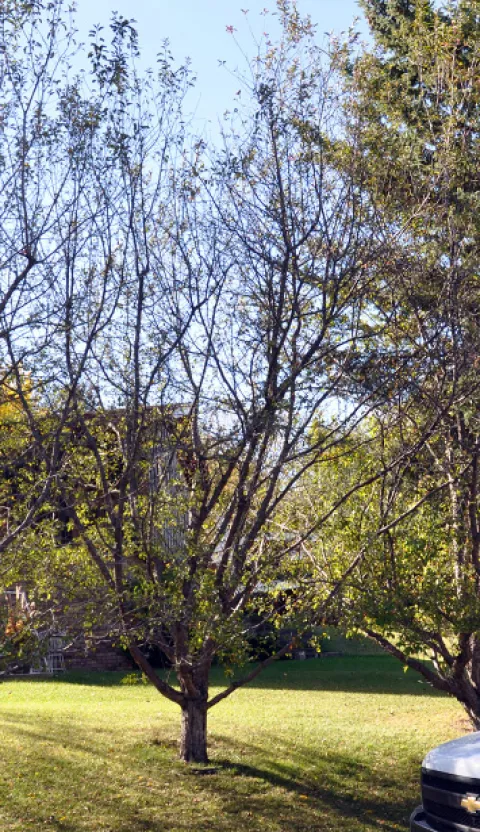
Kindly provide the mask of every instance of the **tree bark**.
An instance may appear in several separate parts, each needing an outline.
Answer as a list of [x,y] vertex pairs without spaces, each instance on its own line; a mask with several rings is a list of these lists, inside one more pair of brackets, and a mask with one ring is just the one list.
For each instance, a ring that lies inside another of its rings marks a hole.
[[471,639],[472,658],[471,659],[471,675],[472,681],[476,688],[476,689],[480,691],[480,632],[474,634]]
[[182,709],[182,717],[180,751],[180,759],[185,762],[204,763],[208,763],[207,744],[207,706],[206,699],[188,699]]
[[480,641],[478,633],[473,633],[468,640],[468,651],[469,649],[468,661],[463,671],[455,681],[457,690],[454,694],[463,706],[475,730],[480,730]]
[[461,682],[457,682],[456,689],[452,693],[459,700],[467,714],[471,722],[473,727],[476,731],[480,730],[480,697],[478,692],[470,682],[463,679]]

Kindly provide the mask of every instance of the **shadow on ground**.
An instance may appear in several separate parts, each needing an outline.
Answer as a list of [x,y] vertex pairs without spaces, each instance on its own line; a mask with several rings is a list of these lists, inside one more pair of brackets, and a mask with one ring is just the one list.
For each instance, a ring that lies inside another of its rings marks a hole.
[[[142,742],[128,736],[116,735],[117,753],[113,760],[108,747],[108,725],[94,731],[85,730],[65,718],[28,716],[20,718],[7,714],[2,719],[4,736],[11,739],[4,746],[4,764],[6,772],[15,768],[15,776],[21,781],[29,762],[19,755],[18,746],[35,748],[35,766],[43,775],[38,787],[39,807],[35,816],[28,785],[16,796],[16,803],[25,817],[37,818],[38,828],[25,823],[25,829],[42,829],[46,832],[96,832],[100,828],[121,832],[236,832],[248,826],[251,832],[267,829],[279,832],[324,832],[338,828],[345,832],[383,828],[389,832],[405,827],[416,800],[416,768],[404,760],[398,760],[398,766],[380,769],[333,748],[313,753],[311,748],[279,739],[274,754],[266,752],[256,741],[237,742],[220,734],[212,734],[212,763],[216,774],[199,777],[189,768],[175,760],[171,739]],[[60,796],[69,795],[69,806],[60,810],[54,801],[53,791]],[[101,827],[96,823],[99,817],[107,819]]]
[[[344,692],[443,697],[444,694],[431,688],[420,675],[409,669],[406,673],[398,661],[388,656],[369,656],[355,657],[346,656],[342,657],[327,657],[302,661],[283,661],[270,666],[248,685],[252,688],[263,689],[315,690]],[[105,687],[113,687],[127,683],[141,684],[141,678],[138,673],[106,672],[78,672],[66,672],[59,677],[22,678],[22,683],[35,684],[39,681],[53,683],[60,681],[67,684]],[[220,667],[213,667],[211,677],[211,687],[220,687],[229,684]],[[168,679],[169,683],[176,686],[174,671],[158,671],[161,676]],[[10,682],[17,677],[10,677]],[[249,664],[248,671],[252,670]]]
[[[325,822],[325,828],[330,829],[332,821],[341,829],[358,830],[358,823],[362,822],[362,828],[382,826],[385,830],[398,830],[399,826],[406,826],[410,815],[417,802],[418,773],[415,767],[405,772],[405,765],[399,767],[404,771],[379,770],[351,757],[348,753],[330,752],[313,755],[309,749],[297,745],[293,753],[291,747],[283,742],[278,744],[278,757],[268,758],[262,756],[262,748],[251,743],[236,748],[248,759],[244,762],[237,762],[221,757],[211,760],[223,772],[230,772],[234,777],[250,780],[260,785],[258,791],[273,789],[289,796],[289,804],[297,808],[302,805],[302,818],[289,817],[289,828],[296,832],[307,828],[320,830],[324,828],[321,819]],[[225,780],[213,777],[206,779],[205,787],[223,793]],[[274,813],[281,811],[283,800],[273,796],[269,806]],[[234,752],[235,748],[230,739],[217,736],[213,739],[227,742]],[[309,817],[317,820],[309,827],[305,823]],[[253,795],[254,804],[259,808],[257,796]],[[250,759],[261,762],[252,765]],[[228,793],[224,797],[228,803]]]

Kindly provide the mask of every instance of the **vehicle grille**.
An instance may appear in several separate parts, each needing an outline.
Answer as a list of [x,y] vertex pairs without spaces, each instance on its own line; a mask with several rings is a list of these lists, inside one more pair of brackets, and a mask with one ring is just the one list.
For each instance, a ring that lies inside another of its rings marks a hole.
[[430,825],[441,832],[450,832],[450,830],[480,830],[480,813],[471,813],[461,806],[462,799],[467,795],[480,795],[480,781],[445,775],[439,773],[422,771],[422,802],[426,817]]

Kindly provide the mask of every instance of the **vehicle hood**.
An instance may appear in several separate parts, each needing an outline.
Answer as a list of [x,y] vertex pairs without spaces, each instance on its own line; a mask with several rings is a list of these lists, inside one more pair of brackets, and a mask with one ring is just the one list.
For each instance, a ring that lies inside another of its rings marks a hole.
[[435,771],[480,780],[480,731],[479,731],[443,744],[430,751],[424,759],[422,766],[426,771]]

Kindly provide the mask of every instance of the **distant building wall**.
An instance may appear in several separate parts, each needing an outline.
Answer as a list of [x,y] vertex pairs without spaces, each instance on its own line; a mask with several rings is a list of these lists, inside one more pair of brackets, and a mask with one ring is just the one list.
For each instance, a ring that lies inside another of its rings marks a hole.
[[131,670],[134,665],[133,661],[127,652],[113,645],[111,641],[107,639],[99,641],[94,644],[89,644],[85,639],[81,638],[73,645],[66,648],[63,653],[65,666],[65,670],[108,671],[126,671]]

